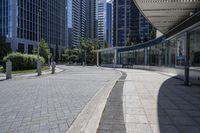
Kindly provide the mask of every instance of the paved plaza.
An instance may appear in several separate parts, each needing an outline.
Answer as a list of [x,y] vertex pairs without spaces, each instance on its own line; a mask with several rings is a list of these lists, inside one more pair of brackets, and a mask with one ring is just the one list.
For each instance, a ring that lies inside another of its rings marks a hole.
[[46,75],[39,77],[28,77],[9,80],[1,81],[0,84],[0,133],[30,133],[34,132],[45,133],[65,133],[69,128],[82,110],[85,106],[90,100],[101,88],[115,77],[117,73],[111,69],[104,69],[93,67],[71,67],[61,66],[66,71],[58,73],[54,75]]
[[121,71],[125,72],[127,77],[118,81],[115,86],[111,92],[104,110],[99,127],[98,133],[200,133],[200,86],[196,85],[189,87],[183,85],[183,81],[176,79],[166,75],[161,74],[157,72],[139,70],[127,69],[121,69]]

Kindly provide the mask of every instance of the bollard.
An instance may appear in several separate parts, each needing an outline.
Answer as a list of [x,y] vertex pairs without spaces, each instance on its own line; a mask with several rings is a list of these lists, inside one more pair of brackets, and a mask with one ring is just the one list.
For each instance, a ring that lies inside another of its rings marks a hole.
[[12,63],[9,59],[6,63],[6,79],[11,79],[12,77]]
[[41,63],[38,59],[37,64],[37,70],[38,76],[42,75],[41,67]]
[[53,61],[51,64],[52,70],[52,74],[55,74],[56,62]]

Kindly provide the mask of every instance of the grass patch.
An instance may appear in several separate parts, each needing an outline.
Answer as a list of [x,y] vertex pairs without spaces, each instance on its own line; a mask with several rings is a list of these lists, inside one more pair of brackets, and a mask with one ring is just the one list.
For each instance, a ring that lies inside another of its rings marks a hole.
[[[26,73],[24,74],[29,73],[36,73],[36,69],[31,69],[33,70],[21,70],[13,71],[12,74],[19,74]],[[50,68],[47,66],[43,66],[42,69],[42,71],[48,70]]]

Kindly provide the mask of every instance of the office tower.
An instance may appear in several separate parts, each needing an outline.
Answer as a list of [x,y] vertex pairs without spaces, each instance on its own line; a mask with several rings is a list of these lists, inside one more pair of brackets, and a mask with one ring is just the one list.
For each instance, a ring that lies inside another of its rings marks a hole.
[[86,1],[84,0],[80,0],[80,12],[81,10],[80,15],[81,15],[80,20],[81,24],[80,25],[81,31],[81,35],[79,36],[84,37],[86,36]]
[[145,41],[146,38],[149,39],[149,32],[152,27],[151,27],[146,20],[141,14],[137,7],[134,3],[133,0],[114,0],[113,7],[113,45],[116,46],[126,46],[129,38],[130,39],[131,38],[134,42],[136,44]]
[[146,20],[144,16],[140,13],[139,16],[139,33],[141,41],[141,42],[145,42],[151,39],[153,39],[151,36],[151,34],[155,34],[153,33],[152,32],[153,28],[151,24]]
[[[65,29],[66,27],[65,4],[66,0],[53,1],[53,0],[48,1],[42,0],[33,1],[27,0],[22,1],[20,0],[1,0],[0,3],[0,33],[6,36],[9,43],[14,51],[20,50],[28,53],[32,53],[33,49],[42,38],[48,43],[49,47],[54,51],[57,45],[60,48],[66,48],[66,33]],[[39,38],[37,37],[39,33]]]
[[109,47],[112,47],[112,19],[113,21],[112,16],[113,18],[112,13],[112,3],[108,2],[106,4],[107,7],[106,12],[106,40],[108,44]]
[[68,4],[67,5],[67,16],[68,22],[67,34],[68,38],[67,42],[68,48],[77,47],[81,46],[80,45],[80,41],[81,37],[85,37],[86,27],[86,1],[84,0],[67,0]]
[[106,42],[106,0],[99,0],[98,3],[98,38],[100,42],[102,48],[104,45],[105,40]]
[[87,38],[97,38],[97,34],[98,22],[97,7],[97,0],[86,0],[86,31],[85,33]]

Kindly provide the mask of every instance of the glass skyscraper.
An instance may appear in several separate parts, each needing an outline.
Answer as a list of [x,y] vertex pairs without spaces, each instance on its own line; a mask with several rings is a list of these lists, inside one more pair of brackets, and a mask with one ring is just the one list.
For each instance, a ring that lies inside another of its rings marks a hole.
[[[55,49],[58,44],[58,48],[66,48],[66,30],[65,32],[66,24],[66,18],[65,11],[66,9],[65,4],[66,0],[58,0],[60,1],[51,0],[0,0],[0,33],[6,36],[8,41],[11,45],[11,46],[14,51],[18,50],[30,53],[32,53],[33,49],[36,45],[38,41],[42,38],[46,40],[50,47],[50,48]],[[39,32],[39,38],[37,37]]]
[[100,42],[102,48],[104,45],[104,41],[106,41],[106,0],[99,0],[98,3],[98,39]]
[[106,4],[107,7],[106,12],[106,40],[107,42],[109,47],[113,46],[112,45],[112,19],[113,21],[112,16],[113,18],[112,13],[112,3],[108,2]]
[[75,47],[79,47],[80,45],[80,41],[81,37],[85,37],[86,27],[86,1],[84,0],[66,0],[67,2],[67,16],[66,14],[68,21],[67,19],[68,25],[66,30],[67,32],[67,44],[69,48]]
[[135,39],[135,43],[139,43],[145,40],[144,39],[145,38],[149,39],[150,30],[153,28],[151,26],[146,19],[142,16],[137,7],[134,3],[133,0],[114,0],[113,7],[113,45],[116,46],[126,46],[129,37],[131,37],[134,41]]
[[98,21],[97,8],[97,4],[98,4],[97,0],[86,0],[86,29],[85,33],[87,38],[97,38],[97,31],[98,25],[97,27]]

